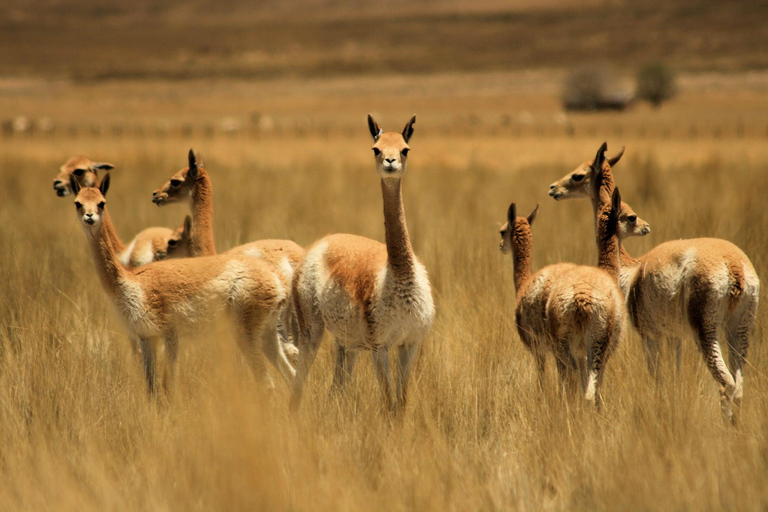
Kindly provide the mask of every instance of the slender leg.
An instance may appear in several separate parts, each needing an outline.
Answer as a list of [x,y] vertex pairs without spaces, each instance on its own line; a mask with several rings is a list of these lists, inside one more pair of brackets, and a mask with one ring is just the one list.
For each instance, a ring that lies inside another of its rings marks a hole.
[[720,345],[717,339],[717,327],[719,323],[716,313],[697,309],[690,316],[693,326],[696,331],[699,346],[708,368],[719,386],[721,409],[724,419],[732,422],[732,407],[736,384],[733,377],[727,367],[723,358]]
[[682,342],[679,336],[674,339],[675,360],[676,372],[678,378],[681,370],[682,360]]
[[400,345],[398,348],[398,363],[396,377],[397,403],[397,410],[401,412],[405,409],[407,397],[407,389],[411,371],[416,358],[417,358],[420,344],[417,342],[406,345]]
[[166,394],[170,395],[173,391],[175,375],[175,369],[178,353],[178,337],[176,333],[169,333],[164,336],[164,343],[166,350],[166,357],[165,372],[163,384]]
[[563,337],[556,342],[556,356],[558,372],[561,382],[561,386],[565,386],[567,396],[575,395],[579,386],[578,382],[579,376],[579,369],[577,364],[570,353],[569,338]]
[[586,386],[585,397],[587,400],[594,403],[597,410],[601,411],[602,401],[600,393],[600,388],[611,341],[611,334],[606,332],[594,336],[590,335],[589,344],[587,350],[587,370],[588,374]]
[[298,358],[298,337],[295,316],[295,311],[292,300],[283,307],[278,319],[278,330],[282,351],[293,367],[296,363]]
[[317,354],[325,329],[321,318],[312,325],[311,329],[300,329],[299,336],[299,353],[295,377],[292,386],[292,395],[290,401],[290,409],[295,412],[300,404],[303,393],[304,384]]
[[374,370],[384,399],[386,408],[391,414],[395,414],[394,403],[392,397],[392,392],[391,388],[389,356],[388,349],[379,345],[374,348],[371,353]]
[[647,367],[650,374],[658,385],[660,381],[660,376],[658,371],[660,359],[660,355],[658,343],[654,337],[647,335],[643,335],[645,354]]
[[289,386],[295,376],[295,370],[288,360],[284,351],[281,339],[276,329],[273,325],[268,325],[263,328],[261,336],[262,340],[262,349],[268,360],[279,372]]
[[[726,334],[729,346],[729,362],[735,385],[733,400],[736,407],[734,413],[739,414],[743,395],[743,368],[746,360],[749,342],[749,336],[753,327],[757,305],[756,299],[749,297],[741,303],[726,320]],[[732,421],[736,422],[738,417],[734,416]]]
[[335,340],[336,354],[336,358],[333,381],[330,393],[332,395],[336,395],[342,392],[350,378],[354,369],[358,355],[358,351],[352,351],[348,349],[337,339]]
[[155,344],[151,338],[140,338],[140,348],[142,359],[142,363],[149,394],[153,396],[155,389]]

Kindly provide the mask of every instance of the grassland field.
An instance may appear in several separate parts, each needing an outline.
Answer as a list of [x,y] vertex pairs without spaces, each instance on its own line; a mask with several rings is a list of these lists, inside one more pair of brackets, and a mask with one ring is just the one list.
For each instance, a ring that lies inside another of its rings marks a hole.
[[[640,255],[665,240],[709,236],[730,240],[747,252],[760,276],[767,272],[768,76],[757,64],[765,57],[753,43],[763,36],[756,2],[725,17],[748,13],[737,37],[724,25],[712,60],[680,54],[679,96],[657,111],[639,103],[624,113],[564,114],[557,100],[567,54],[530,69],[515,57],[509,67],[469,69],[450,60],[425,73],[382,74],[378,68],[313,73],[295,61],[268,76],[240,76],[229,67],[218,76],[195,56],[185,62],[201,76],[186,77],[178,52],[155,64],[171,74],[149,73],[146,59],[105,74],[109,62],[96,62],[94,74],[77,71],[86,59],[45,70],[55,56],[29,48],[30,60],[0,52],[0,119],[50,119],[54,131],[0,134],[0,510],[337,510],[765,510],[768,505],[768,358],[765,285],[750,348],[740,425],[735,429],[721,422],[717,389],[692,339],[684,339],[682,371],[675,373],[672,354],[665,350],[661,384],[656,386],[646,370],[640,339],[631,331],[608,363],[603,390],[605,408],[599,415],[583,403],[562,401],[551,359],[546,390],[539,392],[530,356],[515,331],[512,261],[498,251],[498,229],[512,200],[523,213],[541,204],[534,228],[533,268],[561,261],[596,263],[591,209],[587,201],[556,202],[547,196],[549,184],[591,157],[605,139],[611,153],[625,144],[627,153],[613,171],[624,198],[652,228],[650,235],[626,242],[630,254]],[[383,128],[399,130],[413,112],[418,114],[404,186],[405,210],[414,248],[430,273],[438,314],[415,370],[409,404],[402,421],[393,423],[380,411],[380,396],[368,358],[361,358],[345,399],[327,399],[333,360],[331,339],[325,340],[297,415],[288,413],[288,389],[278,378],[273,393],[260,389],[237,350],[234,336],[225,322],[199,337],[182,340],[173,396],[151,401],[125,331],[101,288],[70,197],[57,198],[50,185],[62,162],[76,153],[115,164],[107,206],[123,240],[147,226],[179,226],[188,210],[182,206],[155,207],[150,193],[184,165],[190,146],[203,154],[214,188],[216,246],[221,250],[260,238],[288,238],[306,246],[327,233],[348,232],[383,240],[382,203],[364,115],[373,111]],[[501,23],[588,23],[594,5],[570,13],[554,0],[549,12],[512,11]],[[679,6],[642,19],[662,32],[686,10]],[[80,17],[96,16],[75,1],[59,13],[66,33]],[[104,25],[129,33],[133,22],[118,10],[104,13]],[[696,34],[720,8],[711,4],[680,31]],[[0,7],[0,22],[23,27],[26,10]],[[183,28],[195,9],[166,11],[166,19]],[[279,4],[269,2],[261,23],[282,19]],[[321,21],[333,27],[335,10],[323,3]],[[619,2],[600,5],[615,16],[627,16]],[[13,46],[8,31],[0,31],[0,48]],[[56,20],[36,21],[24,37]],[[412,61],[430,57],[431,40]],[[491,19],[475,9],[470,21]]]

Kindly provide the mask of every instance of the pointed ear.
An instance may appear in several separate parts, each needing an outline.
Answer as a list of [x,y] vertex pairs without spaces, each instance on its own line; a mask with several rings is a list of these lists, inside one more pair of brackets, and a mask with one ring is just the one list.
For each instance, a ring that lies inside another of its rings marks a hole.
[[375,143],[383,132],[379,127],[379,126],[373,118],[371,114],[368,114],[368,118],[367,116],[369,131]]
[[197,177],[198,171],[198,165],[196,156],[193,150],[194,149],[190,149],[188,155],[188,167],[189,167],[187,176],[194,181]]
[[414,114],[403,130],[402,135],[406,143],[408,143],[414,132],[414,125],[416,121],[416,115]]
[[110,174],[106,174],[101,183],[99,187],[100,193],[101,191],[102,196],[106,197],[108,189],[109,189],[110,181]]
[[76,196],[79,192],[81,188],[80,184],[74,175],[74,174],[70,173],[69,178],[70,186],[74,195]]
[[94,170],[103,171],[109,171],[115,168],[115,166],[109,163],[103,162],[93,163],[92,167]]
[[619,161],[623,155],[625,150],[625,146],[622,146],[618,153],[612,157],[608,158],[607,160],[609,164],[612,168],[615,164],[619,162]]
[[528,215],[527,220],[530,226],[531,225],[532,225],[535,219],[539,208],[539,204],[537,204],[533,211]]
[[191,216],[187,215],[184,220],[184,223],[183,234],[186,238],[190,237],[192,225],[192,221]]
[[621,202],[622,202],[620,193],[618,187],[616,187],[613,192],[612,199],[611,212],[611,216],[615,216],[616,219],[620,216],[621,208]]
[[598,170],[602,168],[602,166],[605,161],[605,152],[607,149],[607,142],[604,142],[598,150],[593,162],[593,166],[592,166],[594,170]]
[[513,229],[516,221],[516,205],[515,203],[511,203],[508,209],[507,219],[508,221],[508,226],[512,229]]

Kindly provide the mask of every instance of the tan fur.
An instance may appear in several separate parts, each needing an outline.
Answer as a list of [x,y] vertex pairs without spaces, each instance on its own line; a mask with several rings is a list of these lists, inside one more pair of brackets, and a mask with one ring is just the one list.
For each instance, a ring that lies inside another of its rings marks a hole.
[[269,380],[258,353],[259,346],[288,382],[295,372],[283,355],[275,327],[276,320],[288,296],[285,289],[268,264],[256,259],[233,255],[222,255],[200,258],[177,259],[152,263],[136,269],[129,269],[121,264],[110,241],[109,232],[113,228],[104,200],[109,183],[107,176],[100,189],[88,187],[80,189],[76,181],[72,179],[72,186],[77,195],[76,200],[77,210],[91,248],[102,285],[124,321],[136,345],[140,348],[149,389],[153,392],[155,360],[152,338],[162,337],[170,359],[169,369],[172,373],[177,352],[179,335],[195,332],[218,316],[217,311],[227,311],[231,313],[238,328],[242,348],[257,376]]
[[[719,386],[722,412],[727,419],[735,421],[732,404],[740,405],[743,389],[743,368],[747,354],[750,333],[753,328],[759,297],[759,279],[749,258],[735,245],[725,240],[708,238],[671,241],[661,244],[639,258],[633,258],[623,249],[621,255],[621,285],[633,325],[644,339],[649,372],[658,376],[659,344],[661,340],[675,341],[678,367],[680,363],[680,337],[693,334],[709,369]],[[595,169],[589,167],[584,178],[575,183],[571,173],[552,185],[550,194],[557,199],[576,197],[590,197],[595,212],[604,205],[606,194],[615,187],[611,164],[606,163],[602,168],[599,187],[589,183],[596,175]],[[717,334],[718,326],[723,326],[728,340],[730,371],[723,358]],[[584,163],[576,171],[583,170]]]
[[[120,258],[123,263],[130,266],[139,266],[164,258],[166,253],[167,240],[171,237],[173,231],[168,228],[158,227],[156,228],[147,228],[136,235],[126,246],[113,229],[110,234],[111,240],[116,252],[120,253]],[[97,173],[101,171],[107,172],[114,169],[114,165],[103,162],[95,162],[84,156],[74,156],[69,159],[60,168],[60,172],[54,179],[53,187],[59,197],[63,197],[72,193],[69,176],[73,176],[81,187],[98,187],[101,183]]]
[[[213,222],[213,195],[212,184],[206,170],[198,160],[191,149],[188,156],[189,165],[172,176],[170,180],[153,192],[153,202],[159,206],[188,200],[192,211],[192,225],[191,234],[185,238],[180,236],[178,241],[188,248],[190,256],[208,256],[217,254],[214,241]],[[291,240],[280,240],[268,239],[253,242],[230,249],[225,254],[256,257],[270,264],[277,276],[281,279],[286,290],[290,290],[295,268],[304,254],[304,249]],[[297,357],[297,350],[291,339],[297,337],[296,331],[291,337],[289,327],[296,324],[293,302],[289,299],[283,316],[278,326],[284,342],[283,349],[293,358]]]
[[625,321],[623,301],[618,284],[618,244],[617,225],[620,203],[619,197],[612,210],[604,213],[600,223],[604,237],[600,241],[600,268],[563,263],[547,266],[532,276],[530,268],[532,241],[531,226],[536,210],[527,218],[517,216],[514,204],[510,206],[507,223],[502,227],[500,248],[503,253],[512,252],[517,300],[515,315],[518,332],[523,344],[533,353],[537,366],[540,386],[543,382],[546,353],[554,354],[560,379],[573,391],[578,373],[585,398],[600,407],[601,399],[599,391],[606,362],[621,339]]
[[[406,165],[409,139],[413,132],[414,116],[401,133],[383,133],[369,115],[369,128],[374,139],[374,155],[381,182],[384,210],[385,244],[355,235],[336,234],[324,237],[311,246],[296,271],[293,282],[293,295],[299,323],[300,339],[299,359],[292,397],[292,407],[297,407],[300,401],[304,383],[327,328],[336,338],[336,364],[332,390],[341,390],[351,374],[360,350],[370,351],[387,409],[396,414],[405,407],[409,375],[420,344],[429,332],[434,315],[434,306],[426,271],[413,252],[407,229],[402,199],[401,181]],[[398,357],[396,398],[392,399],[388,352],[390,347],[398,348]]]

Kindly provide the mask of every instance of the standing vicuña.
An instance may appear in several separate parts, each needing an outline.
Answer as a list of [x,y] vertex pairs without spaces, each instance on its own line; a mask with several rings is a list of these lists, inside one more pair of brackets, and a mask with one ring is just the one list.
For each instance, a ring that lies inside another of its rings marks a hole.
[[283,355],[274,323],[284,306],[287,294],[281,282],[267,264],[257,259],[228,255],[179,259],[157,262],[135,269],[125,268],[119,260],[110,239],[113,228],[106,206],[105,198],[110,180],[107,174],[99,188],[81,187],[73,175],[70,184],[76,196],[75,205],[91,249],[102,286],[125,322],[135,347],[140,349],[146,378],[150,393],[155,389],[155,356],[153,339],[163,339],[169,361],[167,367],[171,378],[178,350],[178,338],[180,334],[196,332],[223,310],[232,314],[238,328],[240,345],[257,376],[269,382],[269,376],[258,352],[260,339],[261,348],[287,381],[292,379],[295,372]]
[[[150,227],[137,234],[126,247],[115,232],[111,236],[111,241],[120,260],[124,265],[135,267],[164,259],[167,254],[168,241],[174,236],[174,230],[163,227]],[[80,187],[98,187],[100,183],[97,172],[114,170],[114,165],[103,162],[94,162],[83,156],[76,156],[69,159],[65,164],[60,167],[60,172],[54,180],[53,187],[59,197],[64,197],[72,193],[70,182],[70,176],[74,176]],[[176,250],[176,256],[189,256],[182,250]]]
[[[635,260],[622,247],[620,281],[632,323],[644,341],[648,367],[652,375],[658,377],[659,341],[674,339],[678,369],[680,364],[680,338],[690,333],[694,334],[708,368],[719,386],[722,412],[726,418],[734,420],[732,404],[740,405],[743,394],[743,368],[746,359],[750,333],[755,320],[759,294],[759,279],[748,257],[735,245],[722,239],[699,238],[665,242]],[[585,162],[574,171],[550,186],[550,193],[556,200],[589,196],[595,213],[602,206],[599,191],[610,193],[615,187],[611,166],[618,162],[617,157],[599,167],[592,161]],[[724,361],[717,335],[718,326],[724,326],[729,346],[730,372]],[[597,186],[590,185],[599,179]]]
[[[154,191],[152,200],[158,207],[188,200],[192,213],[192,229],[188,237],[180,236],[169,238],[168,252],[177,255],[187,247],[191,256],[208,256],[217,254],[214,241],[213,218],[213,187],[207,171],[197,158],[194,152],[191,148],[188,154],[188,167],[177,172],[163,185]],[[230,255],[238,254],[262,259],[271,265],[281,278],[286,289],[290,292],[294,269],[304,254],[304,249],[293,241],[286,240],[264,239],[239,246],[224,252]],[[290,297],[279,327],[284,340],[289,340],[288,327],[296,325],[293,305]],[[292,357],[296,357],[296,346],[286,342],[283,349]],[[171,249],[170,243],[179,245]]]
[[600,213],[598,242],[599,252],[598,267],[582,266],[569,263],[563,263],[547,266],[532,276],[530,268],[532,243],[531,226],[539,206],[527,217],[517,217],[515,203],[510,204],[507,223],[502,227],[500,248],[503,254],[511,250],[514,264],[514,279],[517,296],[516,323],[520,338],[535,357],[540,382],[543,386],[546,352],[554,353],[560,381],[567,381],[570,389],[574,388],[574,378],[578,374],[584,396],[599,409],[601,402],[599,391],[606,362],[621,339],[625,321],[624,306],[618,282],[619,252],[618,226],[621,198],[616,190],[611,204]]
[[[380,176],[384,208],[385,244],[360,236],[341,234],[326,236],[312,245],[297,269],[293,283],[293,292],[299,323],[299,356],[291,406],[297,407],[301,399],[304,382],[315,358],[326,327],[335,337],[337,354],[333,386],[340,390],[352,372],[359,350],[371,350],[374,367],[388,410],[395,413],[405,407],[409,375],[420,344],[429,332],[435,312],[430,285],[425,268],[414,255],[407,229],[401,191],[401,181],[405,171],[415,116],[407,123],[402,133],[382,132],[369,114],[368,123],[374,142],[373,148],[377,171]],[[396,402],[392,398],[388,349],[397,346],[398,352]]]

